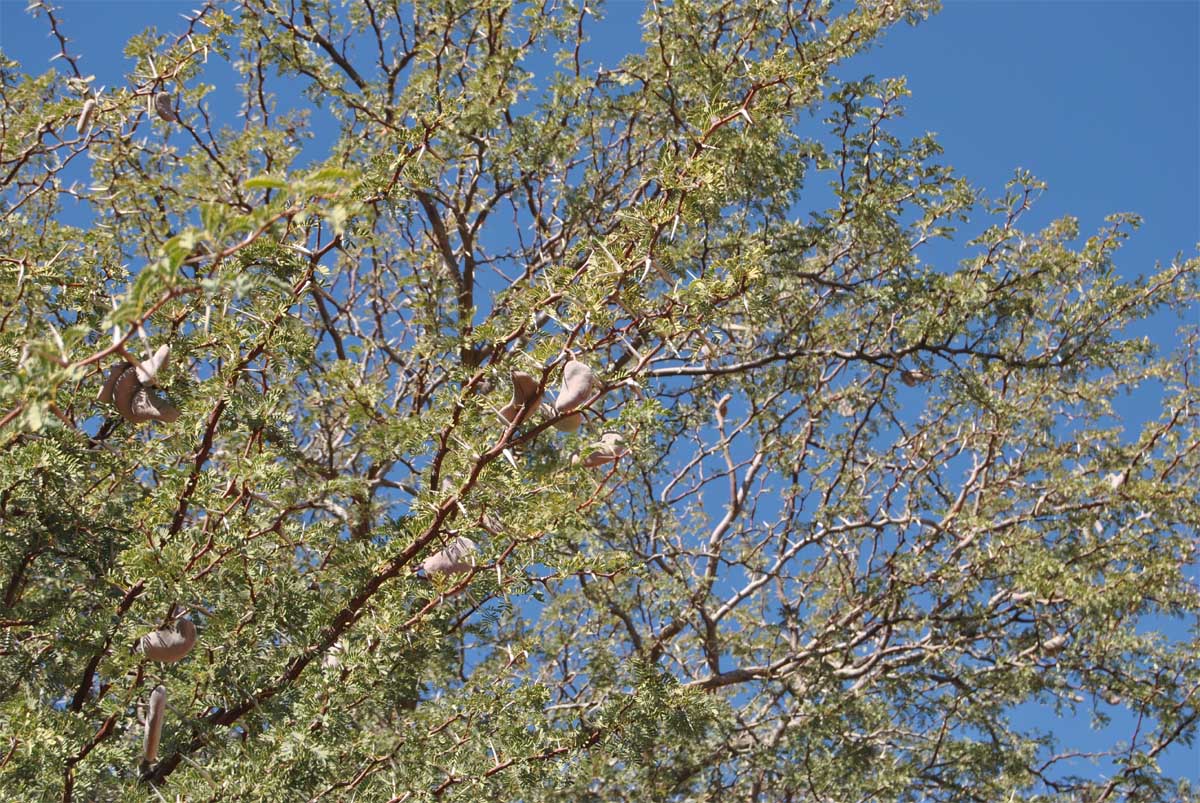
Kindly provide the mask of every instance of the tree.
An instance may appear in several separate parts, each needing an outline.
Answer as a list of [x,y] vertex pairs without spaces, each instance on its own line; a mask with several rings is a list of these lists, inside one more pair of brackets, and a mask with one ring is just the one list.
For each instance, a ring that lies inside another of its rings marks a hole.
[[[607,70],[588,61],[594,4],[455,0],[409,7],[381,1],[250,0],[204,4],[171,35],[148,31],[126,45],[137,64],[125,85],[100,92],[71,49],[62,13],[35,1],[66,68],[34,77],[7,56],[1,65],[0,442],[0,786],[7,800],[742,800],[1148,800],[1188,794],[1154,759],[1197,733],[1197,599],[1192,583],[1200,464],[1195,323],[1172,345],[1130,336],[1130,325],[1163,311],[1195,310],[1200,261],[1178,259],[1133,282],[1115,273],[1115,254],[1138,220],[1122,215],[1082,243],[1072,218],[1029,233],[1018,223],[1043,186],[1023,173],[993,202],[942,163],[932,137],[903,141],[891,132],[907,92],[901,80],[836,81],[830,70],[894,24],[932,11],[926,0],[859,4],[688,1],[646,6],[642,48]],[[1124,708],[1138,716],[1108,775],[1079,774],[1069,733],[1046,734],[1015,715],[1031,701],[1080,718]],[[1111,404],[1124,392],[1149,392],[1161,409],[1131,438],[1123,436]],[[971,223],[958,266],[929,264],[924,248]],[[161,725],[161,746],[145,760],[139,714]],[[553,403],[568,364],[582,406]],[[217,112],[233,68],[241,117]],[[301,159],[315,132],[332,142],[316,164]],[[813,206],[812,190],[833,184],[830,204]],[[1181,616],[1185,627],[1138,626]]]

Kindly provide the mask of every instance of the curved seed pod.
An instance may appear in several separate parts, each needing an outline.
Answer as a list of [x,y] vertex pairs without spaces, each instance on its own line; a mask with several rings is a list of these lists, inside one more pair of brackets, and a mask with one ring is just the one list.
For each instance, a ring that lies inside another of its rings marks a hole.
[[592,395],[592,390],[595,380],[591,369],[585,364],[571,358],[564,367],[562,381],[559,393],[555,401],[555,407],[560,412],[568,412],[574,410]]
[[624,438],[619,433],[608,432],[603,434],[598,442],[592,444],[590,453],[581,459],[577,456],[573,459],[572,463],[581,463],[586,467],[594,467],[615,461],[628,454],[629,450],[624,444]]
[[566,432],[574,432],[578,430],[582,423],[583,417],[580,412],[576,412],[555,422],[554,425],[558,430]]
[[929,381],[933,377],[930,372],[922,370],[905,370],[900,373],[900,380],[908,387],[914,387],[919,384]]
[[127,362],[122,362],[113,366],[108,375],[97,397],[100,402],[110,404],[114,402],[114,392],[117,382],[126,370],[132,366]]
[[510,402],[499,412],[506,421],[524,421],[536,408],[541,395],[538,391],[538,382],[528,373],[517,371],[513,371],[511,375],[512,387],[512,396]]
[[195,625],[188,618],[179,618],[166,627],[158,629],[142,637],[139,643],[139,650],[150,659],[163,663],[175,663],[185,657],[193,648],[197,635]]
[[[140,380],[140,376],[148,372],[140,372],[128,363],[121,363],[113,369],[99,395],[101,401],[111,401],[124,419],[136,424],[154,420],[170,423],[178,419],[179,411],[170,401],[155,392]],[[164,345],[144,364],[155,374],[166,359],[170,349]]]
[[161,345],[153,355],[141,363],[140,367],[136,366],[138,380],[144,384],[151,385],[155,384],[157,373],[166,366],[170,353],[170,345]]
[[141,417],[134,413],[132,407],[134,396],[142,387],[138,379],[136,371],[132,369],[132,365],[127,364],[126,368],[118,377],[113,388],[113,403],[123,418],[133,423],[141,423],[147,419]]
[[90,98],[84,103],[76,123],[76,129],[78,134],[83,134],[90,124],[96,108],[96,99]]
[[464,536],[459,536],[444,549],[425,559],[420,566],[428,575],[439,574],[456,574],[470,571],[474,565],[472,557],[476,550],[476,546],[474,542]]
[[543,415],[548,418],[554,419],[553,426],[560,431],[567,432],[574,432],[578,430],[581,425],[583,418],[582,413],[576,412],[560,419],[558,417],[559,413],[553,406],[547,403],[543,403],[541,407]]
[[178,122],[179,118],[173,108],[173,99],[169,93],[163,91],[157,93],[154,97],[154,110],[161,119],[168,122]]
[[131,405],[131,411],[136,418],[142,421],[151,420],[156,420],[171,424],[179,418],[179,411],[170,401],[160,394],[154,392],[146,387],[142,387],[134,394]]
[[164,686],[158,684],[150,695],[145,724],[145,733],[143,753],[143,763],[152,764],[157,760],[157,756],[165,710],[166,691]]

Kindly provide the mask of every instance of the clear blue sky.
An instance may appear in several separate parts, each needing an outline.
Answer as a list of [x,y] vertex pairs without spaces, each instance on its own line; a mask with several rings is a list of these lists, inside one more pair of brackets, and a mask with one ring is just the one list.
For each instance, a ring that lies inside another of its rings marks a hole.
[[[1200,240],[1200,2],[1193,0],[1108,2],[1104,0],[1062,2],[949,0],[941,14],[917,27],[897,26],[879,45],[838,70],[843,77],[906,75],[913,95],[899,133],[910,136],[933,130],[945,149],[944,161],[994,197],[1018,167],[1027,168],[1051,186],[1025,223],[1035,227],[1067,213],[1078,217],[1085,238],[1113,212],[1134,212],[1144,217],[1144,226],[1119,256],[1118,265],[1127,276],[1150,272],[1156,261],[1168,262],[1179,252],[1192,257]],[[172,32],[194,3],[145,0],[59,0],[64,28],[83,57],[80,69],[97,75],[97,84],[116,86],[130,66],[121,55],[122,43],[148,24]],[[44,23],[25,14],[26,0],[0,0],[0,48],[31,72],[43,71],[56,51]],[[608,3],[608,21],[597,28],[593,60],[613,65],[623,50],[637,41],[641,2]],[[1200,781],[1200,752],[1181,746],[1159,759],[1166,771]],[[1029,724],[1078,736],[1088,723],[1055,723],[1045,712],[1028,709]],[[1160,319],[1148,331],[1158,342],[1171,343],[1175,321]],[[1105,749],[1107,734],[1095,734],[1092,744]],[[234,124],[232,99],[226,123]],[[1193,322],[1200,322],[1200,310],[1192,311]]]
[[1109,213],[1129,211],[1144,216],[1144,227],[1128,246],[1121,267],[1133,273],[1151,269],[1156,258],[1167,262],[1180,250],[1191,257],[1200,238],[1200,3],[1190,0],[1107,2],[975,2],[949,0],[942,13],[916,28],[894,27],[881,46],[855,63],[880,74],[906,74],[912,94],[908,119],[915,131],[934,130],[946,151],[945,159],[975,184],[996,195],[1016,167],[1027,168],[1051,185],[1031,220],[1041,222],[1068,213],[1080,218],[1083,232],[1090,233]]

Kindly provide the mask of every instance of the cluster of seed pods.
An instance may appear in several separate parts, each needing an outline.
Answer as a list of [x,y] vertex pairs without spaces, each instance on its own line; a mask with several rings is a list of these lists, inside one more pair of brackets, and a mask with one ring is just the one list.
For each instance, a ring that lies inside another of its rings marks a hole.
[[[111,368],[98,396],[100,402],[113,405],[123,419],[135,424],[153,420],[171,423],[179,418],[179,410],[155,388],[158,374],[166,365],[170,355],[170,347],[164,344],[142,362],[121,361]],[[179,662],[191,651],[196,639],[196,627],[189,619],[181,617],[143,636],[136,648],[151,660],[163,663]],[[146,709],[142,764],[143,773],[156,763],[166,705],[166,688],[160,684],[150,694]],[[150,98],[152,110],[165,122],[179,122],[179,117],[173,107],[173,98],[168,92],[158,92]],[[76,130],[82,136],[88,131],[98,110],[97,98],[89,97],[84,102],[76,122]]]
[[122,418],[134,424],[155,420],[170,423],[178,419],[179,412],[170,401],[155,391],[157,375],[165,366],[170,354],[170,347],[164,344],[153,355],[137,365],[124,361],[112,367],[98,397],[101,402],[114,405]]
[[[562,431],[576,431],[582,422],[582,413],[577,409],[595,395],[598,384],[590,368],[572,356],[564,366],[559,392],[554,404],[553,411],[560,415],[570,413],[564,418],[554,423]],[[581,458],[577,455],[572,458],[572,463],[593,467],[616,461],[629,453],[620,434],[612,431],[603,433],[598,441],[591,444],[585,456]]]
[[[114,406],[122,418],[135,424],[151,420],[174,422],[179,416],[179,410],[156,390],[157,376],[169,361],[170,347],[164,344],[139,364],[124,360],[112,367],[98,395],[98,401]],[[149,659],[161,663],[175,663],[185,658],[195,644],[197,633],[194,623],[186,617],[178,617],[167,625],[150,632],[139,639],[135,648]],[[148,700],[144,721],[144,737],[141,770],[145,774],[157,760],[166,705],[166,688],[160,684],[153,689]]]
[[[509,423],[522,423],[537,409],[546,417],[554,419],[553,426],[560,431],[576,432],[584,421],[581,406],[594,396],[599,386],[592,371],[586,364],[572,357],[564,364],[559,391],[553,403],[542,403],[537,380],[528,373],[515,371],[511,374],[512,386],[512,399],[499,413]],[[598,441],[590,445],[586,456],[573,458],[572,463],[592,467],[615,461],[629,453],[620,434],[615,432],[605,432]]]
[[[187,617],[178,617],[167,625],[144,635],[137,644],[137,650],[151,660],[161,663],[176,663],[188,655],[194,646],[197,636],[195,625]],[[160,684],[154,688],[149,698],[145,720],[145,729],[141,767],[144,774],[157,760],[166,703],[166,688]]]
[[[180,117],[174,106],[174,99],[172,95],[164,90],[147,96],[149,110],[156,114],[163,121],[176,123],[180,121]],[[75,124],[77,133],[82,136],[86,134],[98,110],[98,102],[96,97],[87,97],[84,101]]]
[[[538,380],[528,373],[516,370],[511,373],[512,392],[510,400],[499,412],[502,418],[510,424],[521,424],[536,412],[553,420],[553,426],[563,432],[576,432],[583,422],[582,406],[598,391],[599,384],[590,368],[572,356],[564,366],[559,391],[553,404],[542,402],[543,393],[540,389]],[[477,546],[472,540],[464,536],[458,536],[443,549],[426,558],[417,568],[427,576],[463,574],[472,570]],[[620,434],[615,432],[605,432],[596,443],[591,444],[584,458],[577,455],[572,458],[572,464],[593,467],[616,461],[629,453]]]
[[[512,398],[499,414],[510,423],[522,423],[536,411],[555,419],[553,425],[561,431],[574,432],[582,425],[583,415],[579,408],[596,393],[598,385],[590,367],[572,357],[564,366],[560,388],[553,405],[543,403],[538,381],[528,373],[517,371],[512,372]],[[122,418],[135,424],[151,420],[174,422],[179,416],[179,410],[155,390],[157,375],[167,365],[171,347],[164,345],[140,363],[122,361],[111,368],[98,396],[101,402],[114,405]],[[187,656],[194,646],[197,635],[195,625],[184,616],[141,637],[136,648],[149,659],[162,663],[175,663]],[[475,567],[476,543],[465,536],[458,536],[443,549],[426,558],[418,567],[426,576],[465,574]],[[166,688],[160,684],[153,689],[148,699],[141,770],[147,773],[157,759],[166,704]],[[616,461],[629,453],[622,436],[615,432],[604,432],[582,457],[575,455],[571,464],[593,467]]]
[[[156,390],[157,375],[166,367],[170,354],[170,347],[164,344],[140,363],[123,361],[112,367],[98,395],[98,401],[114,406],[122,418],[135,424],[151,420],[174,422],[179,416],[179,410]],[[139,639],[135,648],[150,660],[165,664],[176,663],[188,655],[196,642],[197,632],[194,623],[186,617],[177,617],[169,623],[146,634]],[[143,778],[157,760],[166,706],[166,687],[160,684],[151,691],[145,712],[143,750],[140,768]]]
[[[114,406],[123,419],[135,424],[153,420],[170,423],[179,419],[179,410],[156,389],[157,376],[166,366],[170,356],[170,347],[164,344],[142,362],[122,361],[111,368],[98,396],[100,402]],[[553,424],[559,431],[576,432],[584,420],[578,408],[594,394],[598,386],[590,367],[572,357],[564,366],[560,390],[553,404],[543,403],[537,380],[527,373],[514,370],[511,376],[513,388],[511,401],[499,412],[507,422],[521,424],[536,412],[554,420]],[[176,663],[188,655],[194,646],[197,635],[195,626],[189,619],[182,617],[143,636],[136,648],[149,659],[161,663]],[[424,559],[419,568],[428,576],[464,574],[474,569],[477,544],[466,536],[458,536],[443,549]],[[146,771],[157,761],[166,706],[166,687],[160,684],[152,690],[147,705],[141,770]],[[619,434],[606,431],[583,459],[576,455],[571,463],[592,467],[615,461],[628,453]],[[165,122],[180,122],[170,93],[160,91],[148,97],[148,108]],[[89,97],[82,107],[75,126],[81,136],[89,129],[98,110],[97,98]]]

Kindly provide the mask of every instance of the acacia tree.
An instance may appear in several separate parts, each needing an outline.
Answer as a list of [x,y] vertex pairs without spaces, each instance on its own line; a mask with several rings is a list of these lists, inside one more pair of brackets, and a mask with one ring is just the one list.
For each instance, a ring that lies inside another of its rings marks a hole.
[[[35,2],[61,61],[39,77],[6,56],[0,66],[0,362],[0,787],[6,800],[482,800],[1164,800],[1179,792],[1154,759],[1194,737],[1199,710],[1194,565],[1199,454],[1195,326],[1167,345],[1129,334],[1147,316],[1196,308],[1200,261],[1178,259],[1133,282],[1115,272],[1115,253],[1137,219],[1121,215],[1083,242],[1071,218],[1030,233],[1019,224],[1042,185],[1022,174],[993,202],[942,163],[932,137],[903,141],[892,132],[906,92],[902,80],[838,82],[830,70],[893,24],[932,11],[925,0],[859,4],[687,1],[644,8],[642,42],[607,70],[593,63],[595,4],[454,0],[406,7],[381,0],[208,2],[171,33],[148,31],[126,44],[133,72],[101,93],[70,40],[69,15]],[[1068,728],[1049,734],[1016,715],[1029,702],[1083,722],[1125,708],[1137,722],[1088,772]],[[195,645],[173,664],[138,639],[184,614],[197,628]],[[1147,387],[1158,409],[1138,431],[1124,432],[1112,400]],[[583,374],[582,422],[554,401],[567,363]],[[955,265],[925,254],[971,221]],[[161,723],[161,746],[144,761],[141,716]],[[300,158],[314,131],[331,135],[324,159]],[[438,571],[430,556],[454,544],[459,571]],[[239,114],[225,113],[230,68],[237,72]],[[147,355],[166,344],[171,359],[157,368]]]

